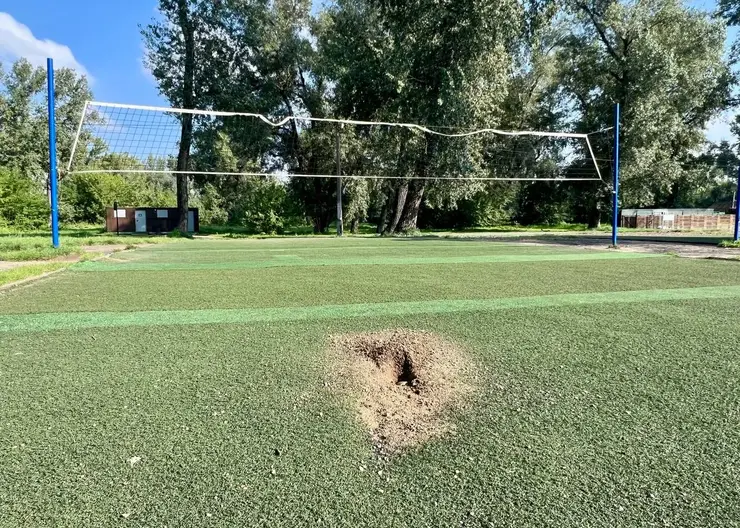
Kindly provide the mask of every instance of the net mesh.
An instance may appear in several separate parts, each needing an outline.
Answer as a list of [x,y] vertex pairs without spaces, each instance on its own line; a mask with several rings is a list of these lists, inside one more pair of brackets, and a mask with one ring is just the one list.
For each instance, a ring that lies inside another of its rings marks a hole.
[[[126,173],[177,173],[223,175],[333,177],[337,175],[337,161],[341,162],[341,175],[346,178],[394,179],[538,180],[601,180],[609,167],[609,161],[596,158],[588,134],[529,131],[509,131],[490,129],[433,128],[416,124],[294,117],[274,120],[258,114],[185,110],[94,102],[88,102],[83,113],[67,169],[69,173],[115,172]],[[187,168],[178,172],[177,163],[183,117],[192,115],[193,139]],[[335,157],[337,140],[340,146],[340,161]]]

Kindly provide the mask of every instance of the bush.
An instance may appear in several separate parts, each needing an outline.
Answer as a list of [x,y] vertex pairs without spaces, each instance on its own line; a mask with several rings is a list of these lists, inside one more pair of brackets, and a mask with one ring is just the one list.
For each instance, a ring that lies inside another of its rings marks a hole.
[[258,234],[281,234],[284,230],[287,223],[286,215],[287,193],[286,187],[281,183],[272,179],[252,180],[252,185],[248,186],[241,195],[240,199],[234,206],[230,223],[246,227],[250,232]]
[[29,178],[15,173],[7,169],[0,169],[0,226],[10,226],[21,229],[38,229],[48,225],[49,221],[50,209],[45,195],[41,189]]
[[165,207],[172,206],[177,202],[170,180],[163,181],[160,175],[126,175],[103,173],[92,173],[90,174],[75,174],[63,180],[61,187],[60,217],[65,222],[81,222],[98,224],[105,221],[105,210],[116,202],[122,207]]
[[228,223],[228,213],[225,207],[225,201],[213,184],[207,183],[201,189],[199,195],[192,200],[190,205],[199,209],[199,213],[200,223],[206,225],[224,225]]

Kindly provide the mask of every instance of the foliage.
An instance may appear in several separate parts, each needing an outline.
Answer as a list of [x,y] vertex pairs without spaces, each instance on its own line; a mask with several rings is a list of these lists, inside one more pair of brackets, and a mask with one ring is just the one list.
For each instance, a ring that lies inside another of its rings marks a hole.
[[720,242],[719,246],[725,248],[740,248],[740,241],[729,240],[725,240],[721,242]]
[[282,232],[289,220],[289,216],[287,192],[285,185],[274,179],[250,179],[243,190],[239,200],[232,212],[231,223],[245,227],[250,231],[254,233],[273,234]]
[[48,224],[50,210],[44,194],[37,184],[28,177],[6,168],[0,167],[0,225],[12,225],[22,229],[36,229]]
[[[0,167],[7,167],[43,186],[48,178],[48,135],[46,85],[46,71],[42,68],[34,68],[26,59],[19,59],[6,71],[0,66]],[[70,158],[72,145],[85,101],[92,99],[87,79],[66,68],[55,70],[55,93],[57,136],[57,154],[60,168]],[[95,150],[96,141],[83,133],[77,155],[84,159],[86,152]]]
[[[113,171],[123,163],[143,168],[181,167],[196,172],[326,174],[371,175],[373,180],[345,178],[340,192],[348,232],[369,220],[383,233],[414,232],[416,228],[463,228],[483,225],[580,222],[596,229],[612,207],[610,183],[462,181],[464,177],[553,177],[562,166],[574,174],[584,170],[585,145],[548,144],[540,137],[449,139],[396,128],[373,126],[343,127],[299,118],[337,117],[422,123],[435,127],[593,132],[610,128],[614,102],[622,104],[622,206],[720,206],[731,200],[738,162],[734,144],[708,145],[703,134],[710,120],[735,107],[736,52],[725,53],[725,21],[679,0],[600,1],[430,0],[338,0],[315,9],[309,0],[240,1],[158,0],[160,16],[141,28],[149,66],[163,95],[175,106],[258,113],[274,117],[294,116],[299,119],[279,126],[232,117],[183,119],[178,156],[133,161],[130,154],[114,151],[84,130],[74,166]],[[249,176],[178,176],[176,189],[171,177],[95,173],[62,176],[60,213],[66,222],[100,222],[111,203],[162,206],[189,200],[201,210],[201,223],[229,224],[257,233],[280,233],[295,225],[311,225],[315,233],[327,233],[337,214],[337,181],[333,178],[266,179]],[[44,72],[21,59],[0,74],[0,164],[22,179],[24,191],[5,192],[5,213],[0,223],[39,225],[47,173]],[[87,81],[68,70],[57,71],[59,160],[67,161],[82,104],[91,97]],[[590,136],[605,182],[609,181],[613,145],[610,131]],[[730,23],[736,23],[736,4],[729,0],[718,7]]]
[[[707,13],[686,7],[680,0],[641,0],[637,2],[601,2],[597,0],[572,0],[569,4],[571,34],[560,51],[564,90],[580,115],[577,121],[578,129],[589,131],[611,126],[612,105],[618,101],[622,106],[622,160],[623,200],[626,205],[640,206],[664,203],[686,175],[684,166],[690,157],[690,152],[701,147],[707,122],[730,104],[730,93],[735,77],[724,55],[725,26]],[[597,140],[598,157],[608,158],[609,144]]]
[[101,223],[105,221],[105,210],[116,202],[122,207],[172,207],[176,201],[171,179],[157,175],[124,175],[112,173],[82,173],[72,175],[64,179],[60,187],[60,218],[66,222],[76,222]]
[[199,208],[199,215],[200,223],[206,225],[225,225],[228,221],[228,213],[225,207],[226,203],[218,189],[212,183],[208,183],[201,187],[199,195],[193,201],[192,206]]

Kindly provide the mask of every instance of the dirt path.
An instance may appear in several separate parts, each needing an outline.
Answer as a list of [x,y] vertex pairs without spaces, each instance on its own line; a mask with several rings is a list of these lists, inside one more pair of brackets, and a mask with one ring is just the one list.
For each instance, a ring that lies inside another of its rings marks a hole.
[[117,244],[115,245],[95,245],[83,246],[82,248],[85,252],[90,253],[103,253],[107,255],[124,250],[132,246],[125,244]]
[[[619,250],[648,253],[673,254],[688,258],[711,258],[733,260],[740,260],[740,249],[728,248],[721,248],[715,245],[685,241],[678,239],[668,241],[664,239],[652,241],[645,238],[638,240],[622,240],[619,244]],[[569,246],[585,249],[603,249],[608,248],[611,241],[600,237],[574,236],[558,236],[554,237],[530,237],[519,239],[522,244],[538,245]]]

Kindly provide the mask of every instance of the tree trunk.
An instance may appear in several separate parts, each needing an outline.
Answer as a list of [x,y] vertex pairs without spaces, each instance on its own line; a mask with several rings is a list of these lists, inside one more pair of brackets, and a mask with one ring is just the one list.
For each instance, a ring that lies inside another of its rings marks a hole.
[[414,180],[411,184],[400,224],[399,231],[404,232],[414,230],[416,229],[419,210],[422,202],[425,189],[425,181],[421,180]]
[[[195,48],[194,27],[190,19],[187,0],[178,0],[178,21],[184,37],[185,51],[183,77],[183,88],[182,101],[184,109],[194,109],[195,105],[194,84]],[[193,135],[193,114],[183,114],[181,125],[181,135],[176,170],[180,172],[189,170],[189,158]],[[189,175],[184,173],[179,173],[177,177],[177,192],[178,230],[183,233],[188,233],[189,190],[188,179]]]
[[588,219],[588,229],[596,229],[600,227],[601,223],[601,212],[598,201],[595,201],[590,209]]
[[396,191],[395,200],[395,204],[392,215],[392,220],[385,230],[385,234],[393,234],[395,233],[405,207],[407,197],[409,188],[409,184],[408,181],[404,181]]
[[376,231],[377,234],[383,234],[388,221],[389,210],[389,206],[390,198],[388,198],[382,208],[380,216]]
[[399,228],[399,231],[404,232],[411,231],[416,229],[419,210],[422,202],[426,184],[426,178],[429,177],[429,160],[435,156],[437,148],[437,138],[428,134],[425,135],[426,149],[425,155],[418,159],[416,163],[415,174],[419,178],[411,181]]
[[350,228],[352,233],[354,234],[358,234],[359,232],[359,227],[360,223],[359,218],[356,217],[352,219]]

